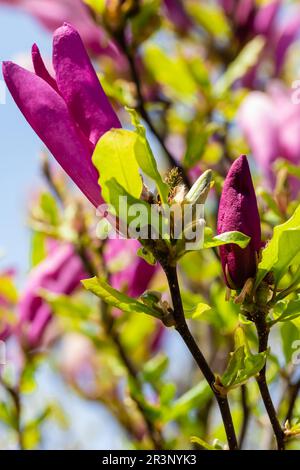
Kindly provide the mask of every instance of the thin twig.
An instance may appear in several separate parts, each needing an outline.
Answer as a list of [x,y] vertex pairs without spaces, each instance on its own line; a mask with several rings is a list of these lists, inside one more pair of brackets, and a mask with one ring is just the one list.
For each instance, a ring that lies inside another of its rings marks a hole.
[[248,402],[248,396],[246,383],[241,386],[241,402],[243,413],[243,418],[239,439],[239,448],[242,449],[246,435],[247,430],[248,428],[250,416],[250,408]]
[[[278,450],[285,450],[284,437],[284,433],[282,428],[279,422],[275,408],[269,390],[266,378],[266,362],[263,368],[262,368],[257,377],[257,382],[269,419],[271,423],[276,440]],[[258,337],[259,349],[259,353],[267,351],[268,346],[269,332],[270,331],[269,326],[266,321],[264,312],[258,312],[255,316],[254,320],[256,326]]]
[[300,390],[300,379],[295,383],[290,385],[289,390],[289,403],[288,408],[285,419],[285,422],[288,421],[290,422],[293,417],[293,414],[297,398],[299,394]]
[[172,299],[174,313],[175,327],[185,343],[209,385],[217,401],[221,414],[227,438],[228,444],[230,450],[237,450],[238,446],[233,423],[227,396],[219,393],[214,386],[215,382],[215,376],[210,368],[189,329],[185,319],[181,296],[178,280],[177,271],[176,267],[162,264],[164,270],[167,278]]

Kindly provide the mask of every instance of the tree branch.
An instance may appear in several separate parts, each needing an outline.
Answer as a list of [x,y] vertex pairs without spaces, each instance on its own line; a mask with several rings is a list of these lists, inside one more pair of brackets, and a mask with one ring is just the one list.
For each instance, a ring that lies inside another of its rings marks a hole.
[[243,413],[243,418],[239,439],[239,448],[242,449],[246,435],[247,429],[248,429],[250,414],[250,408],[248,402],[248,397],[247,388],[246,384],[245,384],[241,386],[241,402]]
[[173,304],[174,313],[175,327],[185,343],[209,385],[217,401],[221,414],[227,438],[228,444],[230,450],[237,450],[238,446],[233,423],[228,401],[227,397],[220,394],[214,387],[215,381],[215,376],[194,339],[189,329],[185,319],[181,296],[178,280],[176,267],[172,266],[163,265],[162,266],[165,272],[168,282]]
[[[282,428],[277,417],[277,414],[269,390],[266,378],[266,363],[259,373],[257,378],[257,382],[269,419],[271,423],[276,440],[278,450],[285,450],[284,437],[284,433]],[[258,337],[259,348],[259,352],[263,352],[267,350],[268,346],[269,332],[269,327],[266,321],[264,312],[259,312],[254,316],[254,321],[256,326]]]

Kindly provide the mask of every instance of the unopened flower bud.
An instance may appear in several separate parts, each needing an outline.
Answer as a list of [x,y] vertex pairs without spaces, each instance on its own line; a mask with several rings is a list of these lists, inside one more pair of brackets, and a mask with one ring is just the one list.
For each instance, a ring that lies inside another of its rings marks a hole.
[[225,180],[220,202],[218,216],[218,234],[230,231],[239,231],[251,237],[251,239],[247,247],[243,249],[234,244],[224,245],[220,247],[220,253],[223,270],[227,286],[232,289],[241,289],[248,278],[255,276],[257,265],[257,259],[258,253],[261,247],[261,236],[260,221],[255,192],[252,181],[249,166],[246,156],[242,155],[232,165]]

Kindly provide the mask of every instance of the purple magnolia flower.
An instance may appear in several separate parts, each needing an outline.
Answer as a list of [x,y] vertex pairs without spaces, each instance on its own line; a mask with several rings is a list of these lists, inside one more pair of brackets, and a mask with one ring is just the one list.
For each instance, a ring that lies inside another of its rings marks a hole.
[[92,15],[87,6],[82,0],[0,0],[0,4],[2,3],[19,8],[33,16],[47,29],[52,33],[56,29],[61,25],[64,21],[73,24],[78,31],[86,47],[95,55],[104,55],[118,61],[123,59],[117,47],[107,36],[104,30],[93,21]]
[[187,13],[181,0],[165,0],[163,1],[166,12],[168,18],[175,26],[179,31],[183,32],[187,31],[193,27],[193,23],[190,17]]
[[3,62],[3,74],[7,85],[17,105],[31,126],[66,172],[86,196],[97,207],[102,201],[98,180],[98,173],[92,164],[91,157],[95,146],[100,137],[109,129],[122,127],[104,92],[79,35],[75,29],[69,24],[65,24],[54,32],[53,49],[53,64],[55,72],[55,79],[51,77],[44,64],[37,46],[33,46],[32,57],[35,73],[30,72],[11,62]]
[[46,328],[52,316],[51,308],[43,299],[40,294],[40,290],[44,289],[57,294],[71,295],[76,288],[80,286],[80,281],[87,277],[80,259],[74,251],[73,245],[67,244],[62,245],[57,245],[41,263],[31,271],[26,285],[19,302],[19,322],[17,330],[23,341],[27,347],[34,348],[38,347],[41,343]]
[[138,297],[147,289],[153,276],[156,271],[156,266],[150,265],[136,254],[137,250],[141,246],[137,240],[121,239],[110,239],[107,245],[107,250],[105,254],[105,260],[111,273],[110,281],[113,287],[119,290],[124,291],[131,297]]
[[255,88],[257,78],[260,64],[267,58],[271,58],[274,62],[274,76],[279,76],[286,57],[286,54],[290,46],[296,41],[299,36],[300,30],[300,9],[296,6],[290,6],[283,11],[283,0],[273,0],[259,7],[254,0],[245,0],[241,1],[231,0],[220,0],[223,8],[225,12],[233,22],[236,38],[241,41],[242,45],[257,35],[261,35],[265,37],[265,46],[258,59],[258,63],[250,70],[242,80],[242,84],[250,88]]
[[223,9],[227,16],[231,18],[236,26],[245,26],[253,15],[255,11],[255,0],[244,0],[240,1],[234,0],[220,0],[220,3]]
[[[254,158],[268,180],[270,185],[273,186],[275,181],[272,166],[273,162],[279,157],[284,158],[295,164],[299,164],[300,160],[300,107],[292,102],[291,92],[278,82],[272,82],[268,89],[268,93],[258,92],[259,91],[252,92],[246,97],[241,106],[238,113],[238,123],[242,130],[250,146]],[[296,190],[300,186],[293,182],[293,189]]]
[[257,256],[261,246],[261,237],[260,220],[255,193],[248,163],[246,156],[242,155],[233,163],[226,177],[220,201],[218,216],[218,234],[228,231],[239,231],[251,237],[251,239],[247,247],[243,249],[233,244],[220,246],[220,253],[223,272],[227,286],[232,289],[241,289],[248,278],[252,277],[256,274],[257,260]]

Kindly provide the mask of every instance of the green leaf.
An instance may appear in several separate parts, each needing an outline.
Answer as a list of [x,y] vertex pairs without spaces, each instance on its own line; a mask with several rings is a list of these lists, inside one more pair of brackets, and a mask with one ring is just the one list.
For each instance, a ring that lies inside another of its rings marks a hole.
[[197,93],[197,85],[189,70],[185,60],[179,56],[171,56],[156,45],[151,44],[151,45],[146,46],[144,59],[147,67],[150,71],[156,80],[172,94],[179,99],[185,100],[194,99]]
[[286,222],[274,228],[273,237],[262,251],[262,259],[258,266],[258,272],[256,278],[255,286],[257,287],[264,278],[268,272],[272,271],[274,275],[275,281],[277,284],[292,264],[299,264],[300,260],[299,256],[300,248],[300,207],[299,205],[292,217]]
[[40,199],[40,208],[43,214],[43,218],[50,224],[54,226],[58,226],[60,218],[59,212],[55,198],[50,193],[46,192],[41,194]]
[[289,364],[295,351],[292,346],[294,342],[295,341],[299,340],[299,331],[295,324],[291,321],[289,322],[284,322],[281,326],[280,330],[282,343],[283,352],[285,357],[286,363],[287,364]]
[[235,81],[244,76],[249,69],[256,64],[259,56],[265,44],[264,38],[260,36],[257,36],[248,43],[233,62],[229,66],[226,71],[219,79],[213,88],[216,97],[220,97],[226,92],[228,91]]
[[245,345],[242,345],[235,350],[232,354],[226,370],[221,378],[221,382],[224,387],[228,390],[236,387],[241,385],[246,382],[250,378],[256,375],[263,367],[265,363],[267,355],[267,352],[264,352],[253,355],[247,350]]
[[46,237],[43,233],[35,231],[32,235],[31,242],[31,266],[34,267],[44,260],[47,254],[46,246],[45,245]]
[[174,402],[168,408],[163,411],[163,421],[166,422],[176,419],[187,414],[193,409],[200,407],[204,407],[210,398],[212,393],[210,388],[208,384],[204,381],[200,382],[200,383],[193,387]]
[[190,14],[200,26],[201,26],[209,33],[213,36],[219,39],[223,39],[230,35],[230,28],[225,15],[222,10],[218,5],[205,2],[191,2],[188,6],[188,10]]
[[111,286],[102,278],[93,277],[95,278],[88,279],[81,281],[85,288],[89,291],[93,293],[104,301],[108,304],[119,309],[129,313],[144,313],[148,315],[153,316],[157,318],[161,318],[161,314],[158,310],[152,309],[147,306],[141,302],[128,296],[125,294],[118,291]]
[[292,299],[287,302],[278,302],[274,308],[275,314],[278,313],[277,319],[276,317],[270,324],[274,324],[278,322],[284,322],[289,321],[295,319],[300,316],[300,299],[299,297],[296,299]]
[[282,169],[286,169],[289,173],[299,179],[300,179],[300,167],[296,165],[294,165],[286,160],[281,159],[277,159],[274,165],[276,171],[278,171]]
[[187,131],[186,146],[186,152],[183,161],[185,168],[192,168],[200,160],[203,155],[210,137],[218,130],[219,126],[213,122],[206,124],[197,119],[191,123],[188,127]]
[[164,354],[157,354],[157,355],[149,360],[144,366],[142,370],[142,373],[146,381],[151,382],[149,383],[154,383],[161,379],[162,376],[166,371],[168,367],[169,361],[168,357]]
[[213,236],[211,228],[206,228],[204,238],[204,248],[210,248],[232,243],[236,244],[242,248],[246,248],[250,240],[250,237],[242,233],[237,231],[233,231],[225,232],[217,236]]
[[213,446],[207,443],[202,439],[196,436],[192,436],[190,439],[191,443],[196,444],[202,449],[209,450],[215,450],[217,449]]
[[147,263],[151,265],[155,265],[156,264],[156,260],[155,258],[150,251],[149,251],[144,247],[142,247],[138,249],[137,254],[140,258],[144,259]]
[[83,319],[89,319],[93,316],[94,312],[93,306],[83,302],[77,298],[74,298],[67,295],[59,295],[49,291],[43,289],[38,292],[51,306],[54,313],[62,317],[67,317]]
[[136,144],[135,151],[136,159],[142,171],[150,178],[156,183],[161,199],[163,203],[168,203],[168,197],[169,189],[168,185],[164,182],[158,169],[157,164],[150,146],[147,140],[146,136],[146,132],[144,126],[140,122],[137,114],[134,109],[127,108],[127,111],[131,114],[132,123],[134,126],[139,137]]
[[94,151],[92,159],[94,165],[97,169],[99,173],[99,183],[102,189],[102,194],[105,201],[110,203],[110,192],[107,186],[107,182],[114,178],[130,195],[136,198],[140,197],[142,190],[142,180],[139,173],[139,167],[136,158],[136,153],[137,149],[140,145],[140,138],[136,132],[123,129],[112,129],[104,134],[99,140]]
[[103,14],[104,11],[106,6],[106,0],[84,0],[85,3],[97,14]]
[[10,427],[12,427],[14,428],[16,423],[15,422],[13,410],[12,410],[9,408],[7,403],[1,401],[0,404],[0,421]]
[[203,313],[209,310],[211,310],[211,308],[208,304],[204,303],[198,303],[193,309],[189,310],[185,310],[185,316],[187,319],[191,319],[195,320],[202,316]]
[[221,381],[223,385],[227,388],[230,388],[236,381],[241,370],[243,370],[244,366],[245,358],[245,353],[244,346],[240,346],[237,350],[232,353],[227,367],[226,370],[222,376]]
[[8,275],[4,274],[5,275],[0,275],[0,296],[4,298],[7,301],[12,304],[16,303],[18,299],[18,292],[14,284],[12,277]]

